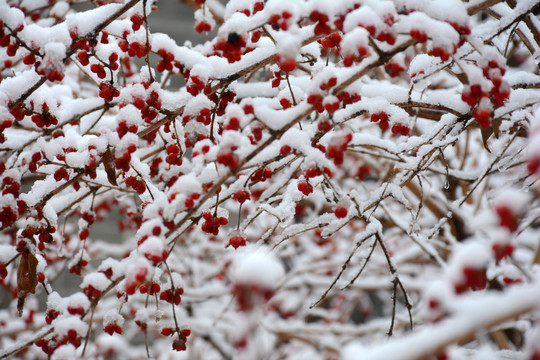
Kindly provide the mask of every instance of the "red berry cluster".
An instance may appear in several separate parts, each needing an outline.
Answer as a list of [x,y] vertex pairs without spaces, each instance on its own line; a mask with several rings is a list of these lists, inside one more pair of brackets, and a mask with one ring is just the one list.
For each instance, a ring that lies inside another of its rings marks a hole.
[[340,45],[342,38],[339,32],[335,32],[322,39],[318,40],[318,44],[319,42],[322,46],[321,55],[327,55],[330,49],[331,49],[335,48],[333,52],[337,55],[339,55],[339,51]]
[[467,37],[471,32],[470,28],[466,25],[460,25],[454,22],[447,22],[459,33],[460,37],[460,40],[457,46],[458,47],[459,47],[465,43]]
[[307,169],[303,172],[304,177],[307,179],[322,175],[322,173],[320,169],[316,167],[312,167]]
[[201,21],[196,24],[195,29],[198,33],[207,32],[211,31],[212,29],[212,25],[205,21]]
[[392,78],[401,76],[402,72],[405,71],[405,68],[399,64],[395,62],[389,62],[384,65],[384,67],[386,71]]
[[60,314],[60,312],[54,309],[48,309],[47,314],[46,312],[46,317],[45,319],[47,324],[50,325],[54,319],[56,319]]
[[125,181],[127,186],[132,188],[139,194],[143,194],[146,190],[146,186],[144,180],[138,176],[128,176]]
[[501,261],[503,259],[508,256],[512,256],[514,250],[514,246],[511,244],[505,243],[507,244],[501,243],[494,243],[492,246],[492,250],[495,256],[497,262]]
[[288,145],[283,145],[280,149],[280,155],[284,157],[290,154],[292,150],[292,148]]
[[274,294],[274,292],[270,289],[265,288],[257,284],[250,284],[235,283],[232,289],[232,293],[236,300],[239,310],[244,311],[248,311],[252,310],[255,306],[261,303],[266,302],[271,299]]
[[[157,110],[161,109],[162,104],[157,91],[151,91],[145,99],[140,98],[136,98],[133,103],[134,106],[141,111],[141,115],[144,121],[149,124],[156,118],[158,114]],[[149,88],[149,84],[142,82],[143,86],[147,89]],[[121,104],[121,107],[125,106],[127,104]]]
[[137,289],[142,283],[146,281],[146,278],[148,274],[148,268],[144,267],[139,267],[136,271],[135,277],[130,279],[129,280],[126,284],[125,288],[125,292],[129,295],[133,295]]
[[291,57],[287,55],[283,55],[279,53],[278,52],[275,56],[276,61],[281,70],[287,73],[295,70],[297,66],[297,63],[294,57]]
[[239,190],[234,193],[233,198],[241,204],[242,204],[246,201],[251,199],[251,196],[249,191],[245,191]]
[[355,93],[350,94],[349,92],[345,91],[343,91],[337,95],[339,101],[345,105],[348,105],[357,102],[361,100],[361,96],[359,94]]
[[497,214],[499,218],[499,226],[506,227],[509,231],[514,232],[518,229],[519,223],[519,215],[514,212],[508,205],[504,204],[498,204],[495,209]]
[[[123,120],[121,120],[116,129],[118,134],[119,138],[121,138],[126,134],[129,132],[136,134],[138,130],[138,126],[134,124],[129,126],[127,125],[127,121]],[[137,101],[138,100],[134,101],[137,102]]]
[[251,176],[250,180],[253,182],[263,182],[272,177],[272,170],[268,168],[260,168]]
[[325,98],[323,102],[324,107],[328,112],[328,113],[332,114],[339,109],[340,105],[339,97],[331,95]]
[[138,42],[129,43],[125,40],[121,42],[120,41],[119,46],[121,50],[128,53],[129,57],[133,58],[134,57],[142,58],[146,56],[151,49],[151,46],[149,49],[146,44],[142,44]]
[[49,112],[49,107],[47,103],[43,103],[41,109],[42,107],[42,111],[41,113],[37,113],[31,116],[31,119],[37,127],[42,128],[57,125],[58,123],[58,119],[53,115]]
[[318,94],[310,94],[307,98],[307,102],[311,105],[312,105],[315,110],[319,113],[320,113],[324,112],[325,108],[323,104],[323,99],[322,95]]
[[531,156],[533,157],[529,157],[527,161],[527,169],[529,173],[529,175],[532,175],[536,173],[540,170],[540,157],[538,156]]
[[455,293],[460,294],[468,290],[472,290],[475,291],[484,289],[487,285],[487,281],[486,268],[480,267],[465,266],[462,271],[463,275],[463,280],[460,284],[455,284]]
[[2,181],[2,186],[3,190],[2,191],[2,195],[12,194],[15,198],[18,198],[20,193],[19,194],[20,188],[20,183],[11,177],[9,176],[5,176]]
[[89,300],[92,300],[100,298],[102,294],[102,291],[97,289],[93,286],[92,285],[88,285],[83,289],[83,293],[87,296]]
[[88,265],[88,261],[84,258],[80,260],[74,265],[69,268],[70,273],[72,273],[80,276],[82,272],[83,269]]
[[334,160],[334,164],[339,165],[343,164],[344,154],[346,150],[348,145],[352,139],[352,134],[348,133],[344,136],[340,135],[335,135],[331,140],[328,146],[327,153],[327,157]]
[[192,208],[194,205],[194,201],[199,199],[200,198],[200,194],[198,193],[192,193],[185,201],[184,203],[187,208]]
[[222,153],[220,153],[217,157],[217,162],[224,165],[229,167],[229,168],[233,169],[237,167],[239,162],[238,156],[234,153],[236,146],[230,146],[228,150],[230,150]]
[[3,131],[8,128],[9,128],[13,125],[13,121],[10,119],[4,119],[0,124],[0,143],[4,143],[6,139],[4,134]]
[[68,179],[69,181],[69,174],[67,170],[67,169],[62,167],[62,168],[57,169],[54,174],[54,178],[57,182],[62,180],[63,179],[67,181]]
[[128,172],[130,168],[131,153],[128,151],[121,156],[115,158],[114,163],[115,161],[115,166],[116,168],[125,172]]
[[377,40],[382,42],[386,42],[390,45],[394,45],[396,40],[395,36],[392,33],[388,32],[380,32],[377,36],[376,38]]
[[235,235],[237,236],[232,236],[229,240],[229,245],[236,249],[241,246],[245,246],[247,240],[245,236]]
[[155,282],[151,281],[153,282],[148,282],[144,284],[139,287],[139,290],[141,294],[145,294],[147,293],[152,296],[155,294],[159,293],[161,288],[159,284]]
[[358,62],[362,61],[364,57],[368,56],[368,51],[366,47],[362,46],[360,46],[353,52],[351,52],[351,49],[347,50],[343,60],[343,63],[345,67],[349,67],[353,65],[354,62]]
[[146,252],[145,251],[144,256],[155,265],[159,264],[161,262],[168,257],[168,252],[167,250],[163,250],[161,253],[151,252]]
[[268,23],[274,30],[279,31],[277,30],[282,30],[286,31],[289,27],[290,25],[288,20],[292,18],[292,14],[288,11],[286,10],[279,14],[273,14],[270,16],[269,23]]
[[490,97],[493,104],[497,107],[503,106],[509,96],[509,90],[510,88],[507,83],[503,82],[502,78],[507,70],[503,66],[499,65],[496,60],[489,61],[487,66],[483,68],[483,74],[486,78],[492,82],[493,86],[490,92]]
[[138,15],[132,15],[130,19],[132,23],[132,29],[135,31],[139,30],[144,23],[144,18]]
[[271,83],[273,88],[279,87],[280,84],[283,78],[282,77],[281,72],[274,72],[274,78]]
[[317,10],[313,10],[310,14],[310,20],[316,24],[314,31],[315,35],[329,34],[332,30],[329,24],[328,25],[329,20],[329,16],[324,13],[322,13]]
[[85,309],[81,306],[74,307],[72,306],[68,306],[67,311],[72,315],[78,315],[83,316],[85,313]]
[[205,221],[201,226],[201,228],[204,232],[216,235],[219,233],[219,227],[228,224],[228,219],[224,217],[220,217],[214,216],[209,212],[204,212],[203,217]]
[[112,336],[115,333],[122,334],[123,332],[122,327],[115,322],[113,322],[108,324],[104,327],[104,331],[110,335]]
[[257,43],[260,39],[262,35],[262,32],[260,31],[254,31],[252,34],[251,38],[251,42],[253,43]]
[[448,61],[450,57],[450,54],[444,49],[438,47],[434,47],[432,51],[432,55],[437,57],[441,58],[442,61]]
[[100,91],[99,92],[99,96],[105,100],[105,101],[110,102],[116,97],[120,96],[120,91],[114,87],[111,83],[101,82],[99,86]]
[[380,113],[375,113],[371,114],[370,118],[372,122],[379,122],[379,126],[382,131],[386,130],[389,128],[388,115],[384,112],[378,112]]
[[174,351],[185,351],[186,347],[187,337],[191,334],[191,330],[189,329],[182,329],[178,334],[178,338],[174,340],[172,346]]
[[262,138],[263,132],[262,134],[262,130],[263,130],[261,126],[257,124],[254,125],[250,127],[251,133],[248,137],[249,138],[252,145],[256,145]]
[[287,109],[291,107],[292,105],[291,101],[289,99],[285,98],[281,98],[280,101],[280,105],[281,105],[283,109]]
[[75,329],[69,329],[66,334],[62,336],[56,335],[51,339],[39,339],[35,344],[42,349],[43,352],[50,356],[61,346],[69,343],[76,348],[80,347],[81,343],[81,337]]
[[470,106],[474,106],[477,105],[482,97],[486,97],[489,95],[488,94],[482,91],[482,86],[478,84],[474,84],[470,86],[466,86],[463,88],[463,92],[460,98]]
[[232,63],[240,60],[243,53],[252,50],[245,48],[247,43],[245,39],[240,35],[234,32],[229,34],[226,40],[222,40],[218,42],[214,45],[214,55],[225,57],[229,63]]
[[100,79],[104,79],[106,76],[105,66],[102,64],[93,63],[90,67],[91,72],[95,73]]
[[158,51],[158,55],[162,57],[162,60],[157,64],[156,69],[158,72],[162,72],[166,70],[168,71],[172,71],[173,69],[173,62],[175,58],[173,53],[171,53],[164,49],[159,49]]
[[337,79],[334,75],[327,80],[322,82],[319,86],[320,89],[324,91],[328,91],[337,85]]
[[410,36],[415,39],[420,43],[424,43],[427,42],[428,38],[426,33],[420,30],[416,29],[411,29],[410,32]]
[[313,187],[309,182],[305,181],[300,181],[297,186],[298,190],[302,192],[306,196],[313,192]]
[[181,302],[181,295],[183,295],[185,289],[181,288],[175,288],[173,289],[168,289],[163,291],[160,295],[160,299],[167,302],[172,304],[179,305]]
[[209,94],[211,92],[211,88],[210,84],[206,84],[197,76],[191,76],[188,84],[186,87],[187,91],[192,95],[195,96],[204,91],[205,94]]
[[399,123],[397,123],[393,125],[391,130],[394,135],[401,135],[406,136],[409,134],[410,130],[411,129],[407,126]]
[[166,146],[166,150],[168,154],[166,158],[166,162],[169,164],[174,165],[178,165],[178,166],[182,165],[183,159],[182,161],[182,156],[180,153],[180,149],[177,144],[169,144]]

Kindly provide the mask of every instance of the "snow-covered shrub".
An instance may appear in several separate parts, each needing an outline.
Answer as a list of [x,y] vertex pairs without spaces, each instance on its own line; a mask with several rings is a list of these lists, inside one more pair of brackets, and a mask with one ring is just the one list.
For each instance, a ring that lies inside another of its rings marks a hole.
[[[179,45],[166,34],[153,32],[147,21],[161,4],[152,0],[93,0],[88,11],[76,12],[73,0],[0,0],[0,287],[0,357],[29,358],[350,359],[539,359],[540,255],[540,101],[538,1],[401,0],[230,0],[225,6],[216,0],[185,0],[193,8],[196,32],[210,32],[206,43]],[[117,220],[117,234],[103,240],[101,228]]]

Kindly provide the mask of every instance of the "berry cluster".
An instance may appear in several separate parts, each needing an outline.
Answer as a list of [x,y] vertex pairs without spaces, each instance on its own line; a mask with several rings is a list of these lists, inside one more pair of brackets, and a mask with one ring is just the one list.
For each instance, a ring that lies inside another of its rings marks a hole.
[[138,176],[128,176],[125,181],[127,186],[132,188],[139,194],[143,194],[146,190],[146,186],[144,180]]
[[229,240],[229,245],[236,249],[241,246],[245,246],[247,240],[245,236],[237,235],[233,236],[232,235],[230,239]]
[[251,176],[250,180],[253,182],[263,182],[271,178],[273,173],[271,169],[267,168],[260,168]]
[[298,190],[304,194],[306,196],[313,192],[313,186],[307,181],[300,181],[297,186]]
[[209,212],[204,212],[202,216],[205,221],[204,222],[201,226],[201,228],[204,232],[216,235],[219,233],[219,227],[228,224],[228,219],[224,217],[218,217],[214,215],[213,215]]
[[233,146],[226,147],[228,151],[223,152],[217,155],[217,162],[226,166],[227,166],[232,169],[236,168],[238,166],[239,160],[238,156],[234,153],[235,148],[237,147],[233,145]]
[[195,204],[194,201],[199,199],[200,198],[200,194],[195,192],[196,193],[193,193],[186,199],[184,203],[187,208],[192,208],[194,205]]
[[152,281],[144,284],[139,287],[139,290],[141,294],[145,294],[147,293],[152,296],[155,294],[159,293],[161,288],[159,284],[156,282]]
[[181,302],[181,296],[184,292],[184,288],[172,288],[170,289],[164,290],[160,295],[160,299],[167,302],[172,304],[179,305]]
[[465,266],[462,270],[462,281],[454,285],[455,293],[459,294],[463,293],[468,290],[477,291],[486,288],[487,284],[487,276],[485,267],[481,267]]
[[382,131],[387,130],[389,127],[388,117],[387,113],[383,112],[377,112],[379,113],[375,113],[371,114],[370,118],[372,122],[379,122],[379,126]]
[[427,34],[424,32],[420,30],[416,29],[411,29],[410,32],[410,36],[415,39],[420,43],[424,43],[427,42],[428,38]]
[[178,166],[182,165],[183,160],[182,159],[182,155],[180,152],[180,148],[176,145],[178,144],[168,144],[166,147],[167,154],[166,161],[169,164],[174,165],[178,165]]
[[112,336],[114,333],[121,334],[123,333],[123,331],[122,327],[115,322],[113,322],[106,325],[103,330],[107,333]]
[[228,35],[227,39],[219,41],[214,45],[214,55],[225,57],[229,63],[232,63],[240,60],[241,56],[246,52],[253,50],[254,49],[246,48],[247,41],[242,36],[238,34],[233,32]]
[[195,30],[199,33],[206,32],[210,32],[212,29],[212,25],[209,23],[205,21],[199,21],[201,22],[197,22],[195,26]]
[[290,26],[289,21],[292,17],[292,15],[289,11],[285,10],[280,14],[273,14],[271,15],[268,23],[274,30],[279,31],[277,30],[282,30],[286,31],[289,27]]
[[120,91],[113,86],[113,84],[106,82],[101,82],[99,86],[99,96],[105,100],[105,101],[109,102],[113,101],[114,98],[120,96]]
[[158,72],[162,72],[166,70],[168,71],[172,71],[173,69],[173,62],[175,58],[173,53],[171,53],[164,49],[159,49],[158,51],[158,55],[162,57],[162,60],[156,65],[156,69]]
[[327,157],[334,160],[334,164],[339,165],[343,164],[344,153],[347,149],[347,145],[349,144],[352,139],[352,133],[348,133],[343,136],[338,134],[333,136],[329,143],[327,150]]
[[58,124],[58,120],[54,115],[49,112],[49,107],[47,103],[43,103],[41,107],[41,112],[39,113],[35,113],[35,114],[31,116],[31,119],[37,127],[42,128],[53,126]]
[[283,54],[277,53],[275,56],[276,62],[282,71],[287,73],[291,72],[295,70],[297,66],[297,63],[294,57],[288,54]]
[[310,14],[309,19],[316,24],[314,31],[314,34],[317,35],[329,34],[332,30],[329,24],[328,25],[329,20],[329,16],[324,13],[320,12],[317,10],[313,10]]

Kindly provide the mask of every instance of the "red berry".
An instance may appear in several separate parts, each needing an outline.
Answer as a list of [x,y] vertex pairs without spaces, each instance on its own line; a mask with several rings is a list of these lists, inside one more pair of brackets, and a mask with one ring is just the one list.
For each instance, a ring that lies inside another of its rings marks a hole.
[[348,211],[345,207],[339,206],[334,211],[335,216],[338,218],[344,218],[347,216],[348,212]]

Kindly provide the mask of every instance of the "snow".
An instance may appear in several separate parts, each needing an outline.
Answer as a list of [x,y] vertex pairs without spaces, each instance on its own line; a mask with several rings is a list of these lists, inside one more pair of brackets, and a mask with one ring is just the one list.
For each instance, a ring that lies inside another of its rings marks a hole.
[[[409,335],[400,338],[392,339],[378,347],[374,346],[350,359],[374,360],[391,358],[400,353],[400,360],[417,359],[432,353],[438,349],[442,350],[446,345],[458,341],[466,334],[475,334],[479,332],[485,332],[487,327],[495,325],[497,320],[502,322],[519,314],[538,307],[537,299],[540,294],[540,287],[538,283],[515,287],[504,292],[485,294],[478,296],[473,295],[455,300],[454,312],[451,317],[433,325],[426,326]],[[493,314],[493,309],[497,309],[496,314]]]
[[106,289],[110,284],[111,283],[109,279],[102,273],[97,272],[99,273],[91,273],[84,276],[84,280],[82,282],[80,286],[83,289],[90,285],[94,287],[97,290],[102,291]]
[[56,334],[62,337],[68,334],[68,330],[74,330],[81,336],[86,336],[88,329],[88,324],[78,316],[67,315],[67,316],[60,317],[55,320],[53,324],[55,334]]
[[250,247],[244,251],[240,252],[236,259],[234,264],[233,277],[234,281],[244,284],[256,284],[269,289],[273,289],[277,286],[284,275],[284,268],[280,261],[267,249],[262,248],[258,249],[254,249]]

